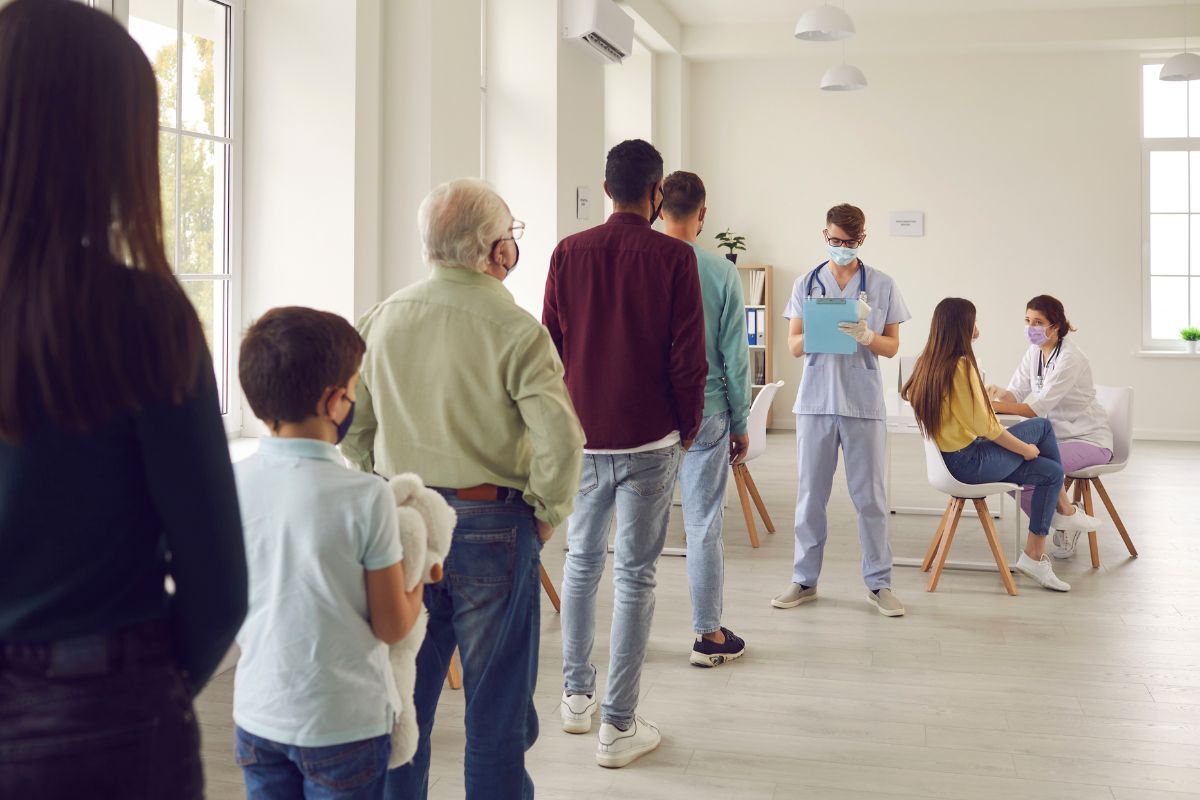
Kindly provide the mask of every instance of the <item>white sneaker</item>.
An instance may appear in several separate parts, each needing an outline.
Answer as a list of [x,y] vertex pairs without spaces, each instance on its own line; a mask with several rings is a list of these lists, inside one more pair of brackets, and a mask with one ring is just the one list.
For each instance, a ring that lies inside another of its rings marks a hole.
[[1055,576],[1049,556],[1043,555],[1039,561],[1035,561],[1022,551],[1016,566],[1018,572],[1034,580],[1045,588],[1056,591],[1065,592],[1070,591],[1071,585]]
[[1054,558],[1060,560],[1073,558],[1076,553],[1076,545],[1081,533],[1080,531],[1073,531],[1069,533],[1061,530],[1056,530],[1052,537],[1050,553]]
[[628,730],[622,731],[612,724],[606,723],[601,725],[599,733],[599,743],[596,756],[597,763],[602,767],[615,768],[626,766],[638,758],[656,749],[662,740],[657,726],[640,716],[635,716],[632,724]]
[[1088,532],[1098,530],[1100,523],[1098,519],[1085,513],[1079,504],[1075,504],[1075,513],[1069,516],[1062,515],[1056,511],[1053,516],[1051,527],[1058,530]]
[[592,719],[598,709],[599,704],[595,694],[589,695],[581,694],[569,695],[564,691],[560,703],[560,713],[562,724],[562,729],[566,732],[574,734],[583,734],[591,731]]

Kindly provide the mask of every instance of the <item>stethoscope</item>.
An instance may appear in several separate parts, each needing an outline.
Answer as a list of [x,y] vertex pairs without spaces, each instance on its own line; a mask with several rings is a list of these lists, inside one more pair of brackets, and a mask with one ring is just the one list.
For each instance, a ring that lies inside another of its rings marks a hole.
[[1039,351],[1039,361],[1036,379],[1038,391],[1041,391],[1044,387],[1044,371],[1049,369],[1054,363],[1059,355],[1062,344],[1061,339],[1053,350],[1048,360],[1043,353]]
[[[827,297],[827,291],[825,286],[819,275],[820,271],[830,262],[826,261],[819,265],[809,273],[807,280],[806,295],[810,298],[815,297],[814,287],[814,283],[820,287],[822,297]],[[860,260],[859,269],[860,284],[859,291],[859,296],[865,299],[867,291],[867,277],[866,273],[867,267]]]

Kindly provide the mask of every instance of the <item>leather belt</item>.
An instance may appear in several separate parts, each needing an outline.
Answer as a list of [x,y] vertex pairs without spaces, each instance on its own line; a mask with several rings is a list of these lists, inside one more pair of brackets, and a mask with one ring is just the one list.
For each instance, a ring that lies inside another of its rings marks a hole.
[[476,501],[489,502],[506,501],[510,499],[523,497],[523,492],[514,488],[498,486],[491,484],[481,484],[476,486],[463,488],[456,488],[430,487],[444,496],[451,497],[465,501]]

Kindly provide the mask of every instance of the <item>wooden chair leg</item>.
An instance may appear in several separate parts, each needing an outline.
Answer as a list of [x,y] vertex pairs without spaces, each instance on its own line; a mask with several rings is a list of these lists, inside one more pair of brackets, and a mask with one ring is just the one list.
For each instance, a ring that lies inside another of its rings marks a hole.
[[955,501],[952,497],[948,503],[939,523],[938,527],[922,562],[921,567],[921,572],[928,572],[930,569],[939,544],[946,528],[947,522],[955,505]]
[[758,548],[760,545],[748,491],[742,471],[744,467],[738,464],[733,470],[733,474],[743,512],[747,526],[749,537],[753,548]]
[[768,533],[772,534],[775,533],[775,528],[750,472],[743,463],[740,467],[743,479],[766,528]]
[[458,690],[462,688],[463,684],[458,650],[456,649],[452,655],[447,677],[451,690]]
[[1018,592],[1011,574],[988,507],[985,499],[975,499],[974,504],[984,529],[985,535],[999,570],[1002,582],[1005,589],[1010,596],[1016,596]]
[[1074,478],[1067,477],[1064,481],[1063,491],[1068,493],[1069,496],[1072,486],[1075,480]]
[[1138,553],[1117,511],[1100,479],[1096,477],[1093,481],[1096,489],[1110,516],[1117,528],[1131,556],[1137,557]]
[[948,527],[942,537],[927,587],[928,593],[936,590],[942,572],[965,504],[964,500],[955,497],[953,502],[954,510]]
[[554,609],[557,613],[561,612],[559,596],[544,566],[539,564],[541,584],[549,599]]
[[[1092,567],[1097,570],[1100,566],[1100,559],[1098,547],[1097,531],[1089,531],[1088,534]],[[1083,495],[1084,511],[1089,515],[1093,515],[1093,501],[1090,480],[1084,480],[1079,482],[1083,488],[1082,497]]]

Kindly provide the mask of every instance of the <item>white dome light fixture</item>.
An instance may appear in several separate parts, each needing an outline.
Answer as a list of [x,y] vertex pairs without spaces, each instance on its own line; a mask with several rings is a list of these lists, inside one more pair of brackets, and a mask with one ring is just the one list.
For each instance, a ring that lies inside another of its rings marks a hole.
[[1164,64],[1160,72],[1159,78],[1163,81],[1185,81],[1200,80],[1200,55],[1193,52],[1188,52],[1188,15],[1189,5],[1185,0],[1184,13],[1184,51],[1168,59]]
[[858,67],[843,63],[828,69],[821,78],[820,89],[824,91],[854,91],[866,89],[868,84],[864,74]]
[[795,38],[807,41],[839,41],[854,37],[856,30],[853,22],[844,10],[826,4],[806,11],[797,22],[794,34]]

